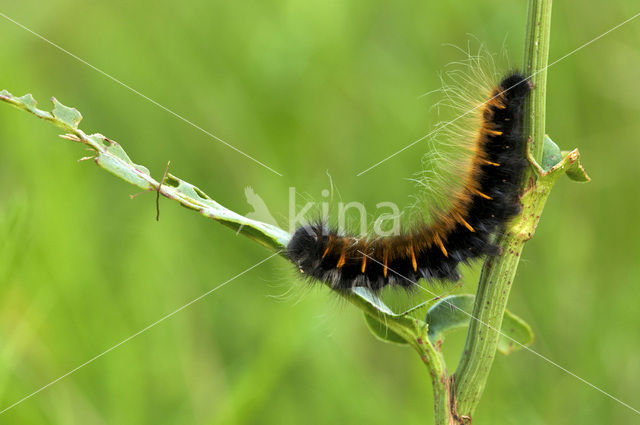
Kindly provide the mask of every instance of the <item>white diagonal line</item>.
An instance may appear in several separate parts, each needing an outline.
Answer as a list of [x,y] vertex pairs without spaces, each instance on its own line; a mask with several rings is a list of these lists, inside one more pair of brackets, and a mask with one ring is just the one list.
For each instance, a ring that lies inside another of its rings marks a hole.
[[[509,336],[496,329],[492,326],[477,318],[464,310],[444,299],[442,301],[446,303],[451,307],[456,309],[473,319],[506,338],[510,340],[549,363],[572,376],[587,385],[638,414],[640,414],[640,411],[605,391],[560,365]],[[420,285],[416,282],[388,267],[387,269],[404,279],[414,284],[430,294],[435,296],[436,294],[428,289]],[[376,260],[358,249],[358,252],[380,265],[385,266],[385,265]]]
[[51,386],[112,351],[141,334],[157,325],[181,311],[229,283],[239,277],[262,264],[282,252],[278,251],[224,282],[187,303],[137,332],[123,340],[117,344],[106,350],[80,365],[28,395],[0,411],[0,415],[25,401]]
[[[399,154],[427,138],[433,134],[445,128],[484,105],[490,101],[504,93],[515,86],[507,88],[493,97],[467,111],[450,121],[439,125],[433,130],[399,150],[357,174],[358,177]],[[541,69],[530,75],[518,84],[529,80],[536,75],[570,56],[593,43],[608,34],[640,16],[640,12],[624,21],[573,50]]]
[[87,66],[126,88],[141,97],[205,134],[218,141],[242,155],[280,176],[282,176],[282,174],[229,143],[221,138],[206,130],[181,115],[166,107],[116,78],[84,60],[67,50],[36,32],[18,22],[1,12],[0,16],[29,32],[47,43],[72,57]]

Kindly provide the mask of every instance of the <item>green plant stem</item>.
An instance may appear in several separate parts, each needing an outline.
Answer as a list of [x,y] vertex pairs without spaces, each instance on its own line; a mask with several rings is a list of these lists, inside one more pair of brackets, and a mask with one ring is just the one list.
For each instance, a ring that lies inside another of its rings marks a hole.
[[[471,417],[482,395],[496,352],[502,320],[524,243],[532,237],[550,189],[557,178],[557,174],[545,182],[537,181],[529,171],[523,181],[523,212],[507,228],[503,236],[497,241],[502,250],[502,254],[496,257],[490,257],[485,261],[478,287],[472,315],[475,319],[470,324],[464,349],[457,369],[454,376],[456,413],[459,418]],[[526,76],[532,76],[531,80],[535,89],[529,99],[529,114],[525,123],[525,135],[531,136],[529,147],[533,161],[541,162],[545,127],[546,77],[546,68],[548,60],[551,8],[551,0],[530,0],[529,5],[524,68]]]
[[537,222],[534,217],[538,218],[547,196],[525,206],[528,219],[519,231],[515,226],[510,228],[498,242],[504,251],[500,256],[489,258],[484,264],[477,292],[464,351],[454,377],[455,393],[458,415],[471,417],[482,395],[496,352],[505,309],[524,243],[530,236]]
[[[540,162],[544,145],[545,125],[548,56],[550,41],[550,35],[552,0],[529,0],[528,17],[523,70],[535,89],[528,103],[528,115],[525,121],[525,126],[531,139],[530,146],[530,151],[533,158]],[[526,176],[525,181],[533,176],[530,171]]]
[[428,369],[433,389],[434,409],[434,420],[436,424],[446,424],[455,423],[452,418],[451,399],[452,395],[450,385],[450,378],[445,367],[445,363],[440,352],[432,345],[426,337],[426,332],[425,337],[413,340],[410,344],[418,353],[422,361]]

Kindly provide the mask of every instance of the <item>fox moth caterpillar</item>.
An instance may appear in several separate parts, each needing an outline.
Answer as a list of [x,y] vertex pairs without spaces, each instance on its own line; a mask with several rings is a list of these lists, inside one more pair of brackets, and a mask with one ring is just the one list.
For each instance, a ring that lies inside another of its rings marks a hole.
[[391,284],[409,288],[422,277],[425,281],[458,280],[460,276],[457,266],[485,255],[496,255],[498,248],[492,241],[495,234],[503,229],[505,224],[520,212],[518,185],[527,164],[525,156],[526,143],[523,132],[524,105],[532,88],[527,78],[517,72],[513,72],[504,77],[494,88],[478,111],[480,124],[471,147],[472,155],[459,189],[450,195],[450,207],[438,213],[429,223],[423,222],[400,234],[380,238],[358,237],[348,234],[341,234],[323,223],[303,225],[296,230],[287,247],[288,256],[303,274],[313,279],[328,283],[335,290],[345,290],[359,286],[367,287],[375,291]]

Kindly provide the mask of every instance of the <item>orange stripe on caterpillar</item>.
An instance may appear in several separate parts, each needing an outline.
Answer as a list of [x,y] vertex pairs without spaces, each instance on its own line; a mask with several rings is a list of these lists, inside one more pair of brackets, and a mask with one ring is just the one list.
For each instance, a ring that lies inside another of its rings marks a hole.
[[343,248],[337,264],[336,267],[337,268],[339,269],[344,266],[345,262],[346,262],[345,258],[346,254],[346,246],[343,247]]
[[322,259],[324,259],[329,252],[331,248],[332,238],[331,234],[330,236],[329,234],[329,240],[327,244],[326,248],[321,258]]
[[476,189],[471,189],[472,191],[473,192],[483,198],[488,200],[492,200],[493,198]]
[[367,259],[367,255],[365,254],[366,246],[367,245],[365,241],[363,244],[363,247],[361,251],[362,255],[363,253],[362,258],[361,273],[365,273]]
[[388,266],[387,267],[388,261],[388,254],[387,250],[385,250],[384,257],[384,267],[383,274],[384,278],[387,278],[387,274]]
[[438,233],[435,233],[434,236],[434,241],[437,243],[445,257],[448,257],[448,253]]
[[469,231],[474,232],[475,232],[475,229],[460,215],[456,213],[455,215],[454,213],[456,220],[457,220],[466,227]]
[[495,166],[497,167],[501,165],[501,164],[494,162],[490,161],[480,158],[479,161],[483,162],[485,164]]
[[412,264],[414,272],[417,272],[417,263],[413,246],[412,244],[409,245],[409,249],[411,256]]
[[490,130],[483,130],[487,133],[492,135],[499,136],[503,135],[503,133],[502,131]]

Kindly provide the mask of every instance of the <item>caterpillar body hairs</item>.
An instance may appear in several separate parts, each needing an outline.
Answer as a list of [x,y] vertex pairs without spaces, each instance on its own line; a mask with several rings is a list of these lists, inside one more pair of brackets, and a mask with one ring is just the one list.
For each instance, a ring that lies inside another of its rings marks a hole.
[[421,278],[431,282],[447,280],[454,281],[459,279],[458,265],[485,255],[496,255],[499,249],[492,241],[494,234],[502,230],[507,221],[521,211],[518,186],[527,163],[525,157],[526,142],[523,133],[523,119],[525,102],[532,88],[528,80],[520,73],[514,72],[504,77],[478,109],[480,128],[476,130],[470,159],[459,189],[450,195],[450,203],[447,209],[438,212],[430,223],[423,221],[412,228],[399,234],[382,238],[362,238],[347,234],[343,235],[321,223],[303,225],[296,230],[287,247],[288,257],[307,277],[329,283],[334,290],[346,290],[360,285],[377,291],[388,285],[398,285],[408,289]]

